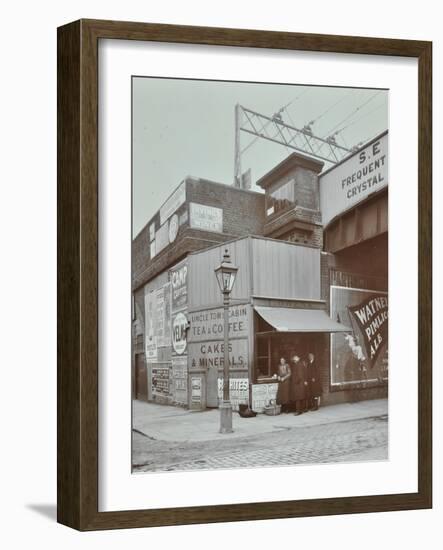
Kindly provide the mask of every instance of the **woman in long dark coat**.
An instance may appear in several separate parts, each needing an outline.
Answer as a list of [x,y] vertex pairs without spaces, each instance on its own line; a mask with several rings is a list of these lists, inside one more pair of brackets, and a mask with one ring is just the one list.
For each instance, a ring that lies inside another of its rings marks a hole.
[[291,370],[292,374],[292,380],[290,394],[290,399],[295,405],[295,415],[299,415],[307,411],[308,387],[306,362],[301,360],[299,356],[295,355],[292,358]]
[[310,410],[318,410],[321,394],[322,396],[322,389],[319,370],[313,353],[308,353],[307,364],[307,375],[308,383],[309,401],[308,405]]
[[278,376],[277,378],[279,382],[277,397],[277,403],[281,405],[281,412],[288,412],[289,408],[290,400],[290,385],[291,371],[290,367],[284,358],[282,357],[278,366]]

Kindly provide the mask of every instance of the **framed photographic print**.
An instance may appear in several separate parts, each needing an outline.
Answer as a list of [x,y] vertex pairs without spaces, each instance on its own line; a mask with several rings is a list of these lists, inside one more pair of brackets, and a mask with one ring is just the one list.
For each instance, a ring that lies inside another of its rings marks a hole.
[[58,522],[82,530],[122,528],[428,508],[432,507],[431,238],[431,185],[432,145],[431,112],[431,42],[88,20],[80,20],[58,29]]

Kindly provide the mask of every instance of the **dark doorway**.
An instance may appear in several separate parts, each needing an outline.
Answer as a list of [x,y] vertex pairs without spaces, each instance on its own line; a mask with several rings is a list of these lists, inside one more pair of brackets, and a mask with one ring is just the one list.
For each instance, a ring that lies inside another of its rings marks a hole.
[[144,358],[144,354],[137,354],[135,357],[135,398],[140,400],[147,401],[148,399],[147,374],[147,371]]

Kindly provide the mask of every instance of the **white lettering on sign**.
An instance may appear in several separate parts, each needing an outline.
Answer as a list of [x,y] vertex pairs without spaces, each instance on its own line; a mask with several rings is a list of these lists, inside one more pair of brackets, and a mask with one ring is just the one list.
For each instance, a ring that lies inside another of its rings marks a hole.
[[[193,343],[189,343],[188,354],[190,358],[190,364],[191,368],[202,368],[206,369],[211,368],[223,368],[224,362],[224,341],[208,341],[210,342]],[[248,342],[246,339],[230,340],[228,348],[230,368],[234,369],[245,370],[248,366]]]
[[[196,341],[211,340],[219,338],[223,340],[224,334],[224,312],[222,308],[190,313],[190,322],[189,341]],[[247,337],[248,333],[248,307],[245,305],[234,305],[229,308],[229,335],[232,337]]]
[[170,384],[170,377],[169,368],[160,367],[162,368],[152,368],[151,373],[152,379],[151,386],[153,395],[165,396],[169,396],[170,392],[169,388]]
[[169,224],[165,223],[157,230],[155,240],[155,253],[157,254],[161,252],[164,248],[169,245],[169,236],[168,225]]
[[199,204],[190,202],[190,227],[197,229],[214,232],[223,232],[223,209]]
[[263,412],[264,408],[269,405],[271,401],[276,400],[278,388],[278,383],[271,383],[269,384],[253,384],[251,388],[251,407],[253,411],[258,412]]
[[188,394],[187,387],[188,381],[187,358],[186,356],[174,356],[171,358],[172,362],[172,374],[173,382],[174,400],[176,403],[187,404],[187,398]]
[[335,386],[342,386],[373,382],[387,382],[388,376],[388,297],[387,293],[373,290],[330,286],[330,316],[353,329],[352,334],[334,333],[330,335],[330,372],[331,384]]
[[[233,410],[237,411],[239,407],[239,404],[249,404],[249,380],[246,378],[231,378],[229,385],[229,397]],[[223,397],[223,378],[218,378],[217,383],[218,397],[221,401]]]
[[186,198],[186,191],[185,182],[182,182],[181,184],[167,200],[160,209],[160,225],[164,224],[175,211],[185,202]]
[[365,199],[371,194],[381,190],[388,185],[388,135],[384,134],[337,166],[320,175],[320,200],[323,225],[327,225],[334,218]]
[[191,377],[191,402],[201,403],[201,393],[202,385],[201,378],[199,377]]
[[172,325],[172,343],[174,351],[178,355],[182,355],[186,352],[187,342],[186,333],[187,331],[188,321],[184,313],[180,312],[173,316]]
[[182,309],[187,306],[187,278],[188,268],[186,263],[173,267],[170,271],[170,277],[172,288],[172,309],[174,312]]
[[145,357],[147,363],[152,363],[157,361],[157,338],[155,329],[156,325],[156,316],[157,312],[156,305],[156,295],[154,291],[149,291],[145,287],[145,294],[144,298],[145,302]]

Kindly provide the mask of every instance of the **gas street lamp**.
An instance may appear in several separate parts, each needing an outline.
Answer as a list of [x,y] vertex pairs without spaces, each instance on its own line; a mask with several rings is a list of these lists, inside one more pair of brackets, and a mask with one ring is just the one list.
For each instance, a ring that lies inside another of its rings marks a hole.
[[229,390],[230,386],[229,357],[229,297],[234,284],[238,269],[231,261],[228,249],[225,249],[222,263],[214,270],[216,275],[220,290],[223,295],[224,321],[224,343],[223,384],[223,394],[222,401],[219,406],[220,410],[220,433],[232,433],[232,406],[230,400]]

